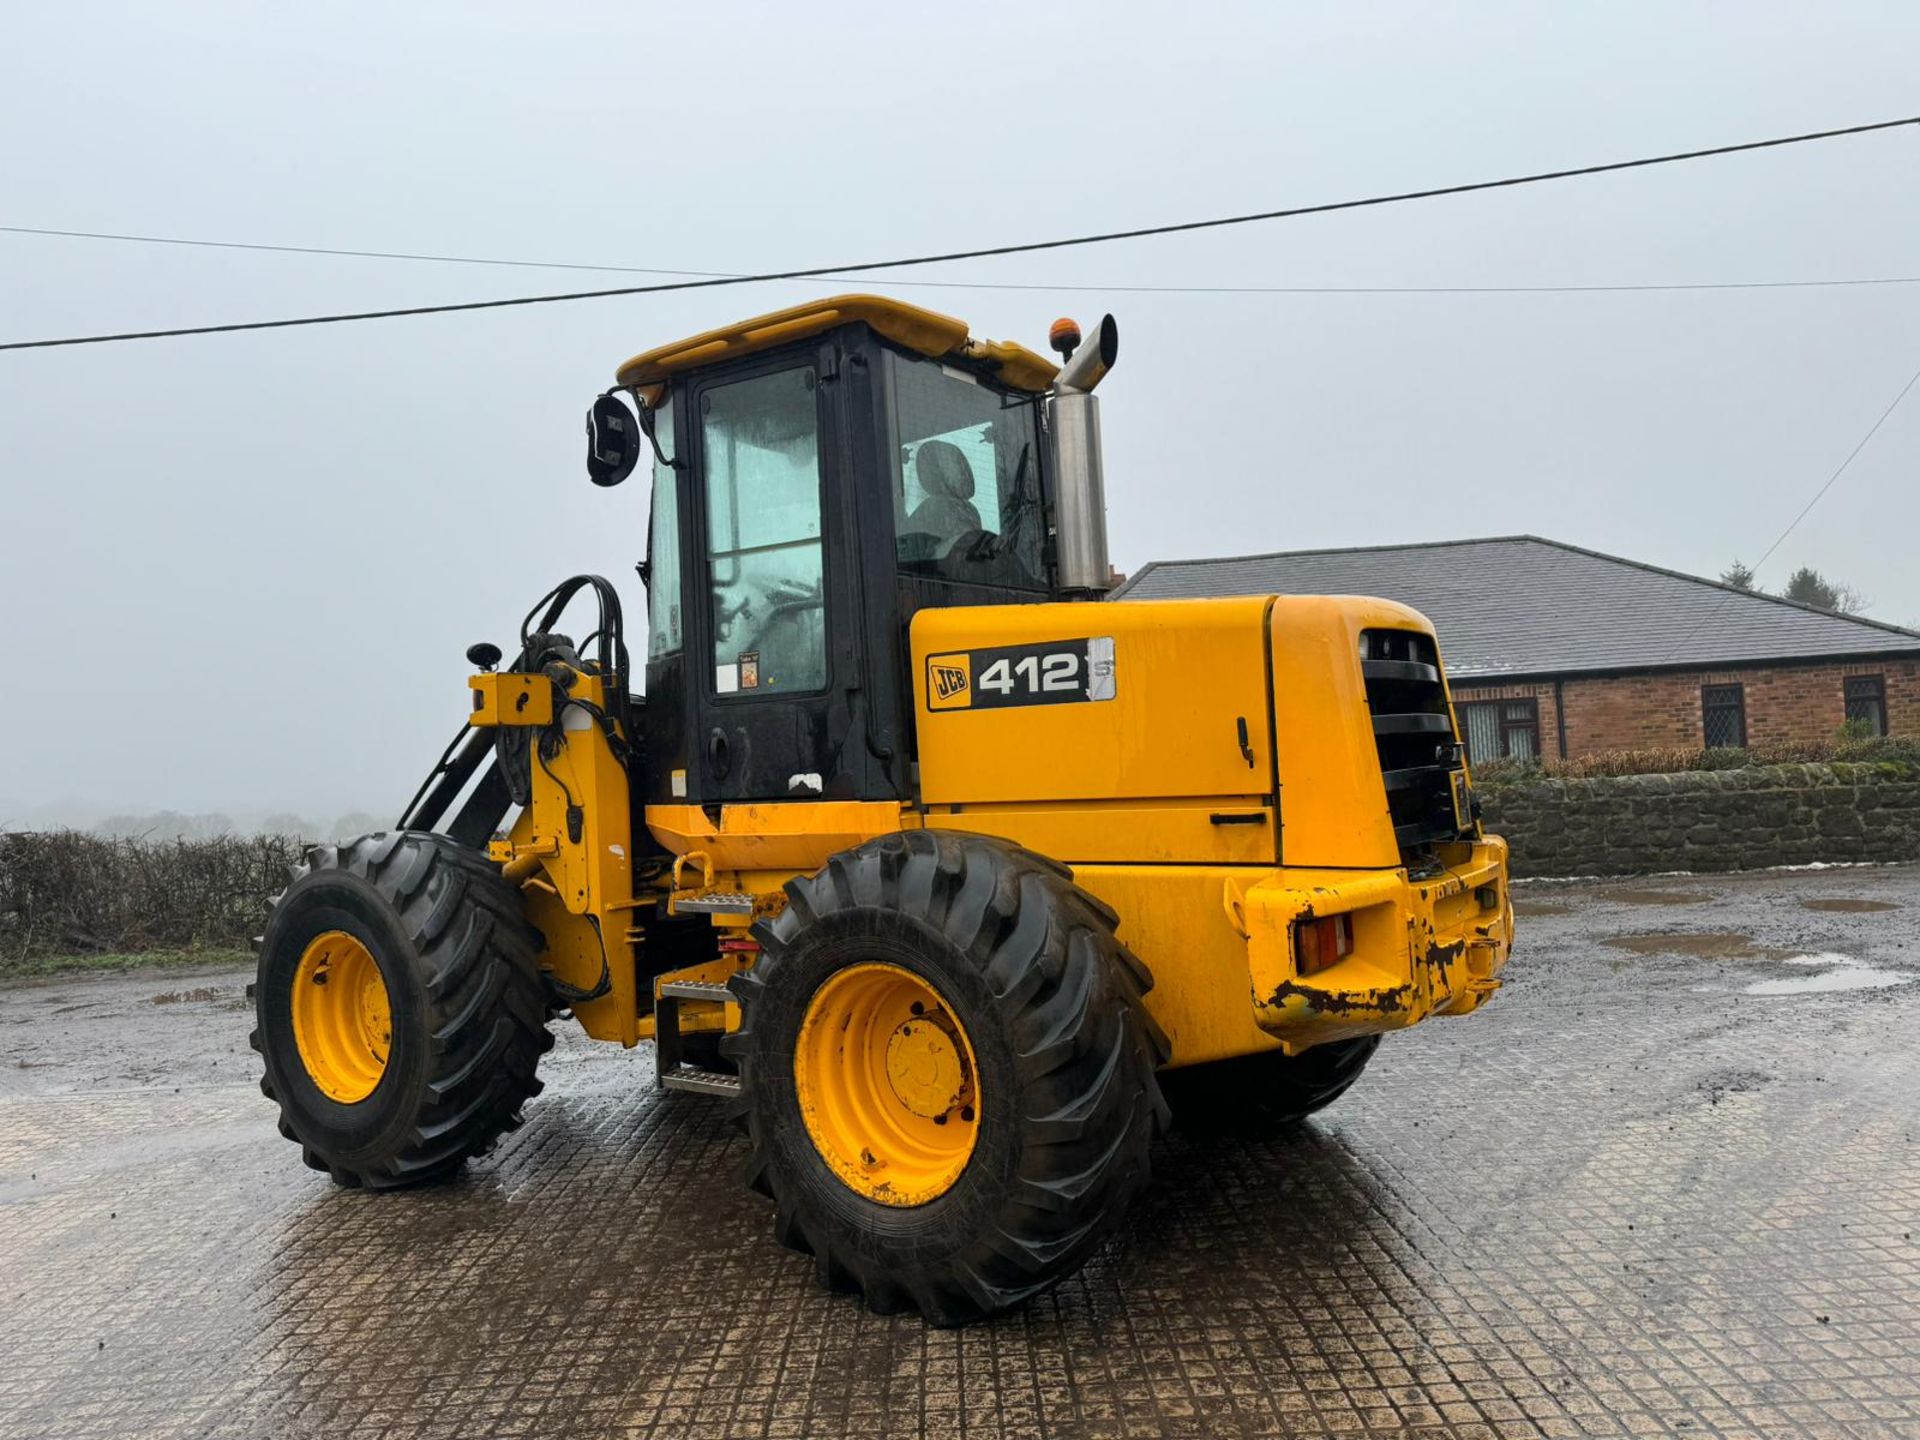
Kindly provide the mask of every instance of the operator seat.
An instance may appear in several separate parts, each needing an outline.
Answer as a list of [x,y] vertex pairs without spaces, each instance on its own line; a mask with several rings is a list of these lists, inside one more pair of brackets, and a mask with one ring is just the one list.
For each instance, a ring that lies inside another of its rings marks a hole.
[[965,453],[949,441],[929,440],[915,451],[915,471],[925,497],[909,514],[902,528],[904,534],[926,534],[936,537],[935,556],[944,556],[960,538],[983,528],[979,512],[971,502],[976,487],[974,474]]

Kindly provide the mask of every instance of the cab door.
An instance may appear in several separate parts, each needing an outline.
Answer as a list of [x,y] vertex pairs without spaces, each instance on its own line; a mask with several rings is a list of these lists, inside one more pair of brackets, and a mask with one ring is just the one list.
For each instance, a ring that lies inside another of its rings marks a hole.
[[702,802],[800,800],[853,795],[860,787],[858,756],[849,756],[845,693],[854,682],[856,636],[846,555],[844,478],[833,348],[822,346],[714,375],[693,387],[688,437],[695,467],[695,558],[686,586],[697,624],[688,646],[696,723],[692,735]]

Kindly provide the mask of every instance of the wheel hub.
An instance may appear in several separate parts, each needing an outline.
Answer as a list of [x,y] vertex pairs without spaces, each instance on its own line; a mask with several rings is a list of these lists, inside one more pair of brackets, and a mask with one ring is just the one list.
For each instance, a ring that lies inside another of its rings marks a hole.
[[965,1092],[971,1088],[957,1042],[948,1029],[952,1021],[943,1010],[918,1016],[897,1026],[888,1041],[887,1077],[898,1101],[915,1114],[928,1119],[941,1119],[962,1107]]
[[813,1146],[833,1173],[855,1193],[881,1204],[906,1207],[928,1203],[949,1191],[965,1170],[977,1138],[977,1071],[969,1036],[937,988],[914,972],[892,964],[862,963],[838,971],[821,984],[809,1003],[794,1049],[794,1078],[802,1115]]
[[353,935],[337,930],[316,935],[302,954],[293,979],[291,1005],[294,1040],[306,1073],[322,1094],[341,1104],[355,1104],[371,1095],[384,1075],[391,1046],[391,1007],[384,978],[369,949]]

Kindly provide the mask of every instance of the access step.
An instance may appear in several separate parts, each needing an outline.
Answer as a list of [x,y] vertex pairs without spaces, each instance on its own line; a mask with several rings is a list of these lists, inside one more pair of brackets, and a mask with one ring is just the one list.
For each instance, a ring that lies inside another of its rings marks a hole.
[[707,892],[698,895],[674,899],[674,912],[682,914],[707,914],[752,915],[754,908],[754,896],[748,893],[734,892]]
[[732,1097],[741,1095],[741,1081],[737,1075],[700,1069],[689,1065],[682,1064],[659,1075],[659,1083],[664,1088],[717,1096]]
[[685,980],[660,981],[657,992],[660,997],[698,1001],[721,1004],[734,1003],[735,998],[726,983]]

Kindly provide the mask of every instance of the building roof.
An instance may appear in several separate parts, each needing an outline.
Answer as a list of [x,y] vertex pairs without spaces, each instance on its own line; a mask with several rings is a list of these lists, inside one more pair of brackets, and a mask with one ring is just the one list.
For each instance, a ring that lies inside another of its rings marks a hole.
[[1534,677],[1672,668],[1724,668],[1732,665],[1920,652],[1920,632],[1832,612],[1542,538],[1524,536],[1148,563],[1113,598],[1152,599],[1273,593],[1373,595],[1411,605],[1435,623],[1449,672],[1459,678]]

